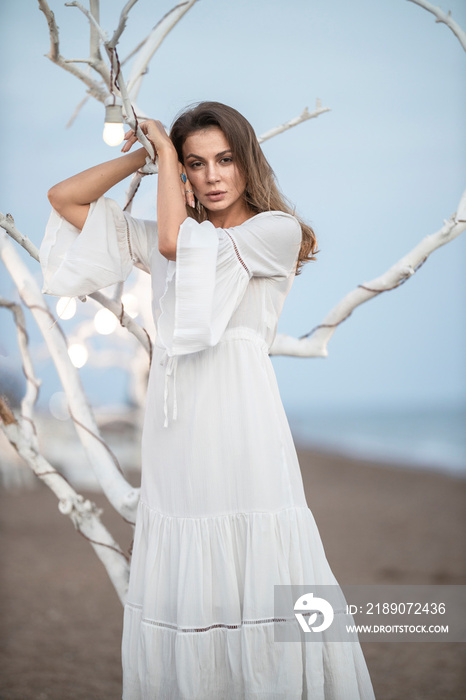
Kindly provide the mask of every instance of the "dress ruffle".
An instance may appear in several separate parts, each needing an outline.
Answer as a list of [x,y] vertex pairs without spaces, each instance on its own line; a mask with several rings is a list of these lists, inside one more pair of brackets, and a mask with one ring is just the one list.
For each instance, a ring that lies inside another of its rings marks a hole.
[[125,216],[121,209],[113,200],[102,197],[90,205],[89,214],[81,231],[52,209],[40,249],[40,259],[44,280],[42,292],[48,294],[59,296],[84,296],[106,287],[127,279],[132,269],[131,245],[129,230]]
[[359,643],[281,643],[274,640],[274,585],[303,585],[312,581],[317,585],[338,585],[326,559],[312,512],[306,507],[292,507],[273,512],[235,513],[202,518],[172,517],[156,512],[141,501],[137,520],[130,586],[125,609],[125,634],[122,651],[125,670],[123,700],[151,700],[157,696],[166,700],[303,700],[374,700],[372,688]]
[[172,420],[176,420],[177,412],[176,379],[178,356],[194,353],[216,345],[224,333],[232,315],[244,296],[251,275],[240,261],[231,238],[221,229],[217,229],[208,221],[198,223],[189,217],[181,224],[177,241],[176,261],[168,261],[165,289],[159,303],[160,312],[157,323],[157,340],[165,349],[164,427],[168,427],[169,422],[167,406],[169,390],[169,377],[173,375],[173,405]]
[[161,314],[158,319],[158,338],[170,356],[193,353],[217,345],[233,313],[240,303],[246,290],[250,276],[239,260],[230,237],[221,229],[216,229],[208,220],[200,224],[188,217],[181,225],[177,241],[176,261],[169,261],[165,291],[160,301]]

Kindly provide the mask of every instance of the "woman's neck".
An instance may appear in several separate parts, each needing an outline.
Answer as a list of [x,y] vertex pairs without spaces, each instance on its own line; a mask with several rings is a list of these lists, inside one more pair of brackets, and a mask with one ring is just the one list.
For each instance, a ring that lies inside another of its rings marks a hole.
[[244,204],[242,206],[231,210],[213,211],[207,211],[207,219],[217,228],[229,228],[240,225],[253,216],[254,212]]

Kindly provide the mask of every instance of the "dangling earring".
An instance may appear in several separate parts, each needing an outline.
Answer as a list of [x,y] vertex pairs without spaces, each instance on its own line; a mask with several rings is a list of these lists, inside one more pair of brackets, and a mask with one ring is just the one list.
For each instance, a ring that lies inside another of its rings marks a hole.
[[195,207],[198,214],[200,220],[202,221],[203,218],[207,218],[204,216],[203,215],[203,208],[199,200],[195,197]]

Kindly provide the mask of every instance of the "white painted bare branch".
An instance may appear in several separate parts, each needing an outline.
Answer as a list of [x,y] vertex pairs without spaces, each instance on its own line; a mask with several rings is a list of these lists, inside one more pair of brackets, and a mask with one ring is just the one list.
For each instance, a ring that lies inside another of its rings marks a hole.
[[21,246],[35,259],[39,262],[39,250],[35,245],[28,237],[24,235],[16,228],[14,220],[11,214],[4,215],[1,211],[0,214],[0,226]]
[[137,171],[132,176],[127,190],[125,194],[125,201],[124,210],[130,213],[132,209],[133,200],[142,180],[142,174]]
[[177,5],[168,12],[157,24],[148,35],[138,56],[133,63],[127,85],[129,94],[132,99],[136,99],[142,83],[143,76],[146,74],[150,60],[168,34],[180,20],[191,8],[198,0],[188,0]]
[[100,519],[102,511],[93,503],[77,493],[69,483],[39,452],[37,448],[16,418],[0,398],[0,424],[6,436],[18,453],[26,462],[31,469],[53,492],[59,500],[59,509],[61,513],[69,517],[77,530],[89,541],[105,568],[122,604],[124,603],[129,581],[129,557],[124,553],[103,524]]
[[152,145],[137,123],[135,116],[137,113],[132,104],[129,96],[125,81],[122,74],[121,67],[119,70],[118,61],[114,49],[110,48],[105,45],[106,50],[113,67],[113,70],[115,77],[118,73],[118,85],[123,104],[123,109],[125,120],[136,133],[136,135],[139,141],[146,149],[151,159],[155,160],[156,154]]
[[316,109],[310,113],[307,106],[300,115],[288,121],[283,124],[272,129],[261,135],[258,139],[259,143],[261,143],[307,120],[318,117],[321,114],[332,110],[327,107],[322,107],[320,99],[316,99]]
[[69,358],[66,338],[61,329],[55,321],[34,278],[22,261],[6,235],[2,234],[0,238],[0,255],[17,288],[23,303],[30,309],[41,331],[57,371],[67,398],[70,414],[74,420],[77,432],[90,463],[105,494],[114,507],[125,519],[134,522],[139,495],[139,490],[132,487],[126,480],[119,469],[115,457],[101,437],[91,409],[84,392],[78,372]]
[[[88,296],[95,300],[104,307],[111,311],[118,319],[121,325],[134,335],[151,357],[152,349],[151,342],[146,331],[127,314],[121,304],[116,302],[101,292],[96,292]],[[25,236],[16,228],[13,217],[8,214],[6,216],[0,211],[0,226],[36,260],[39,262],[39,250],[29,238]]]
[[46,0],[38,0],[40,9],[44,14],[47,20],[51,42],[50,51],[46,56],[52,61],[84,82],[88,88],[89,93],[99,101],[104,102],[108,95],[107,90],[89,75],[84,71],[75,66],[73,63],[67,63],[60,53],[59,46],[59,34],[54,15],[47,3]]
[[435,6],[426,0],[407,0],[413,2],[434,15],[437,23],[443,23],[451,29],[460,42],[464,50],[466,51],[466,32],[462,28],[451,16],[451,12],[446,13],[438,7]]
[[109,43],[109,47],[115,48],[126,26],[128,16],[129,12],[138,0],[129,0],[124,7],[121,12],[118,25]]
[[328,353],[327,346],[337,327],[348,318],[356,307],[383,292],[391,290],[399,286],[412,276],[425,261],[433,251],[451,241],[466,230],[466,190],[458,207],[458,212],[445,222],[442,228],[438,232],[428,235],[409,253],[392,266],[388,271],[371,281],[359,286],[344,297],[327,315],[321,323],[304,337],[298,338],[282,334],[277,335],[270,351],[270,355],[288,355],[306,357],[326,357]]
[[90,96],[89,94],[86,94],[84,98],[79,102],[70,118],[65,126],[66,128],[70,128],[76,119],[79,113],[84,106],[88,101]]
[[73,0],[65,3],[65,7],[76,7],[86,16],[89,21],[91,28],[93,29],[97,36],[100,36],[100,40],[105,43],[108,39],[107,34],[100,25],[98,19],[86,8],[77,0]]
[[126,64],[132,57],[136,55],[145,44],[150,35],[150,32],[146,37],[139,42],[125,57],[125,58],[121,60],[121,64],[122,66]]
[[150,357],[152,356],[152,344],[147,331],[132,319],[124,310],[123,304],[108,297],[101,292],[96,292],[90,295],[90,297],[113,313],[118,319],[121,325],[133,334]]
[[158,163],[148,162],[146,158],[146,164],[140,169],[134,173],[131,179],[127,190],[125,194],[125,204],[123,208],[126,211],[131,212],[134,197],[140,185],[143,176],[147,175],[156,174],[158,171]]
[[[100,42],[98,33],[91,24],[90,31],[90,56],[92,60],[97,61],[101,61],[102,59],[100,51]],[[100,21],[100,0],[89,0],[90,11],[92,15],[99,24]]]
[[[108,95],[105,90],[105,87],[109,87],[109,73],[102,60],[100,50],[101,36],[94,23],[99,24],[99,11],[98,13],[99,0],[91,0],[91,12],[96,22],[90,22],[91,42],[90,57],[78,59],[62,59],[64,64],[86,63],[99,72],[104,77],[103,81],[95,83],[100,91],[97,96],[92,89],[88,89],[88,93],[77,105],[66,126],[67,129],[72,125],[82,108],[91,96],[97,97],[103,103]],[[49,27],[53,41],[53,45],[56,45],[58,52],[58,29],[53,19],[53,14],[47,6],[48,13],[44,12],[49,22]],[[153,29],[121,62],[121,66],[125,65],[129,59],[138,53],[152,35]],[[132,104],[138,119],[146,119],[150,117],[135,103],[135,96],[132,96]],[[83,74],[82,72],[70,70],[77,77],[81,79]],[[94,5],[97,5],[97,11],[93,10]],[[154,50],[154,51],[160,46],[161,40]],[[124,7],[122,14],[126,11]],[[167,31],[163,38],[167,35]],[[112,43],[115,36],[112,39]]]
[[[90,26],[91,42],[97,43],[101,41],[105,42],[107,38],[106,32],[101,27],[97,17],[80,3],[75,0],[64,4],[68,7],[76,7],[82,11],[89,20]],[[111,89],[110,80],[110,73],[107,65],[102,59],[99,51],[99,57],[93,57],[92,55],[87,59],[74,59],[71,61],[66,61],[66,63],[73,62],[71,63],[83,62],[89,64],[94,70],[100,74],[105,84]]]
[[[89,99],[90,95],[89,92],[78,104],[65,127],[68,128],[73,124],[80,111]],[[130,52],[121,62],[121,66],[123,66],[135,55],[136,55],[145,44],[150,35],[149,34],[133,49]],[[146,119],[150,117],[138,106],[136,104],[133,96],[132,98],[133,106],[139,119]],[[90,61],[85,58],[86,63]],[[102,87],[105,85],[102,82]],[[70,62],[76,62],[75,60]]]
[[[117,80],[119,90],[123,104],[124,119],[136,133],[139,141],[146,149],[152,159],[154,159],[156,154],[152,145],[140,128],[137,124],[135,116],[136,112],[133,108],[128,92],[117,57],[116,53],[116,49],[107,38],[106,32],[100,26],[88,10],[81,5],[77,0],[74,0],[64,5],[78,8],[85,14],[91,24],[98,32],[103,42],[113,70],[114,80]],[[112,91],[115,89],[113,85],[109,87]]]
[[[135,116],[137,113],[132,104],[129,96],[127,88],[116,53],[116,48],[112,41],[107,39],[107,34],[99,24],[94,16],[77,0],[73,0],[64,4],[68,7],[75,7],[81,11],[88,19],[90,24],[99,35],[103,43],[112,66],[114,79],[118,84],[119,91],[123,104],[123,115],[125,120],[136,133],[139,141],[146,149],[152,159],[155,159],[155,152],[153,146],[137,124]],[[104,66],[103,62],[91,62],[94,69],[100,73],[106,81],[107,70]],[[122,13],[122,16],[126,8],[130,9],[134,5],[136,0],[128,2]],[[115,86],[110,84],[110,90],[115,92]]]
[[28,343],[28,337],[24,313],[20,305],[6,299],[0,298],[0,306],[10,310],[13,314],[17,331],[18,346],[22,360],[22,367],[24,375],[26,379],[26,391],[21,403],[21,416],[20,414],[21,427],[27,439],[34,448],[38,449],[37,437],[33,421],[34,407],[38,397],[41,382],[36,376],[29,350]]

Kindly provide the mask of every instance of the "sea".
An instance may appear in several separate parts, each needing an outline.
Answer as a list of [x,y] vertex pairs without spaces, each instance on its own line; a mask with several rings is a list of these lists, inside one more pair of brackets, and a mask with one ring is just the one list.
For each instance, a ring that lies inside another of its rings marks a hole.
[[288,419],[297,448],[309,449],[348,456],[354,458],[406,468],[435,471],[449,474],[466,479],[466,404],[461,406],[418,407],[409,409],[376,407],[372,408],[338,409],[318,410],[315,406],[285,407]]
[[[434,471],[466,480],[466,406],[420,407],[408,409],[380,407],[319,409],[314,406],[285,405],[285,410],[297,449],[310,449],[321,453],[336,454],[368,462],[376,469],[380,465],[390,465],[395,468]],[[76,488],[99,491],[100,487],[77,436],[72,420],[57,421],[46,413],[36,415],[41,453],[67,477]],[[140,460],[140,427],[122,406],[100,407],[96,416],[104,436],[126,474],[135,473],[133,482],[137,483]],[[22,462],[0,431],[0,484],[12,488],[28,485],[35,477]]]

